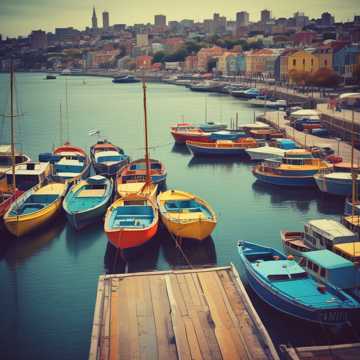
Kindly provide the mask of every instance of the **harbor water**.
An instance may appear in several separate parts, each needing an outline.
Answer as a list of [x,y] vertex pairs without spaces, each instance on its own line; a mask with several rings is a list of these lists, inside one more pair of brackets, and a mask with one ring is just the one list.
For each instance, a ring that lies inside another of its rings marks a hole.
[[[150,150],[151,157],[162,161],[168,170],[167,187],[192,192],[207,200],[218,214],[218,224],[211,239],[200,245],[184,244],[185,258],[176,247],[172,238],[162,228],[152,243],[125,266],[108,246],[102,223],[95,224],[77,233],[66,222],[63,215],[47,227],[32,235],[17,240],[3,231],[0,235],[0,284],[1,288],[0,359],[85,359],[88,355],[98,276],[107,272],[161,270],[190,265],[227,265],[232,262],[239,267],[236,245],[238,240],[251,241],[281,249],[279,230],[302,230],[304,223],[311,219],[324,218],[339,219],[343,212],[344,199],[326,197],[315,189],[283,189],[257,183],[251,171],[253,164],[245,159],[194,159],[184,146],[175,146],[169,130],[173,123],[185,121],[198,123],[204,120],[229,123],[238,115],[239,124],[253,122],[255,110],[232,96],[190,92],[187,88],[172,85],[147,83]],[[36,159],[40,152],[49,152],[62,141],[69,140],[72,144],[88,149],[98,139],[89,135],[89,130],[98,129],[101,135],[122,148],[134,159],[144,156],[142,84],[113,84],[109,78],[81,77],[59,77],[55,80],[44,80],[45,74],[17,74],[17,111],[23,115],[16,118],[16,147]],[[356,339],[356,328],[344,328],[335,333],[314,325],[307,324],[280,314],[252,296],[255,306],[275,343],[291,343],[295,345],[326,344]],[[9,96],[8,75],[0,74],[0,105],[5,113]],[[9,143],[9,117],[3,117],[0,127],[0,143]],[[62,122],[60,122],[60,103],[62,110]],[[66,102],[66,87],[69,95]]]

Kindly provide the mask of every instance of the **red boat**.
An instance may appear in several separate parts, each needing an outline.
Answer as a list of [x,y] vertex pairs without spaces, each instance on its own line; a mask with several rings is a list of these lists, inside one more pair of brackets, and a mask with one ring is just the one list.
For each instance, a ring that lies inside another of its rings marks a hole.
[[171,133],[176,143],[181,144],[185,144],[187,140],[188,141],[208,141],[208,137],[210,133],[205,132],[199,129],[193,128],[195,129],[188,130],[178,129],[180,130],[175,130],[171,129]]

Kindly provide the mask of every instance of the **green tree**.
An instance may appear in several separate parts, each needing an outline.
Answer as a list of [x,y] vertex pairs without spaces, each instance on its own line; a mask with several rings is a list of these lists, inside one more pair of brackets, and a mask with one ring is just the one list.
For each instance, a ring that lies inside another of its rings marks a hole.
[[163,62],[164,56],[165,58],[165,53],[162,51],[158,51],[160,52],[156,52],[153,57],[152,62],[153,63],[158,63]]

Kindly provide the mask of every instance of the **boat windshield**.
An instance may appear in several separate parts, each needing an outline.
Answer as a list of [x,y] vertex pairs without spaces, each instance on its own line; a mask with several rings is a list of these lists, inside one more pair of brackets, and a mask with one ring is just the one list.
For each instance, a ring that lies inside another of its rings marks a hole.
[[268,275],[268,280],[272,281],[276,281],[293,280],[304,279],[308,277],[308,274],[305,272],[300,272],[302,273],[284,274],[274,274]]
[[117,162],[123,160],[123,156],[119,155],[114,155],[116,156],[102,156],[98,158],[98,162],[108,162],[112,161],[113,162]]

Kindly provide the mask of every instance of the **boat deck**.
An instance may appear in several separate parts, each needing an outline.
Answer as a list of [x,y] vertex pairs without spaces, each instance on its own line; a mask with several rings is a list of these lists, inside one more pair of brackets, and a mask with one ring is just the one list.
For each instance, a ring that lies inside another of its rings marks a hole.
[[359,360],[360,343],[353,343],[351,344],[332,345],[326,346],[300,347],[295,348],[290,346],[281,345],[281,349],[286,359],[293,360]]
[[100,276],[97,294],[89,359],[245,359],[279,359],[269,336],[250,301],[234,267],[230,267],[126,274]]

